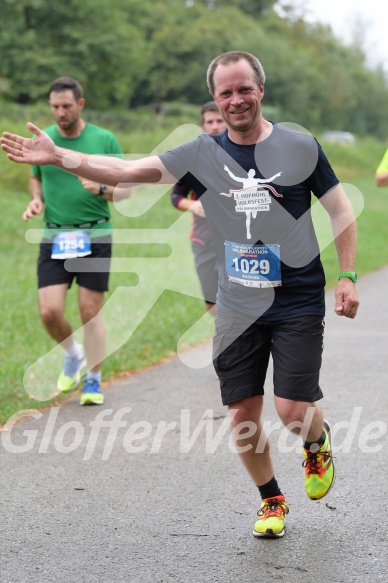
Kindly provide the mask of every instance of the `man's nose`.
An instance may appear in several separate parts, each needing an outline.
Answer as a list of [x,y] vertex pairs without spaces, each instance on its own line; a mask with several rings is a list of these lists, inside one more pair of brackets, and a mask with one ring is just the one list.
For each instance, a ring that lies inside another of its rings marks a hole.
[[241,94],[238,92],[234,92],[232,95],[231,103],[234,105],[238,105],[242,103],[243,102],[243,98]]

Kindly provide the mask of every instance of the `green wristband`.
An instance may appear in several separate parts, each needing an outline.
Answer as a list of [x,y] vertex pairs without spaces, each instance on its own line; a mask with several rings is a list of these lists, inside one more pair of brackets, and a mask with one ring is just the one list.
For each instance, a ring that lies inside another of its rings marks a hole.
[[339,280],[344,277],[351,279],[355,284],[357,281],[357,273],[355,272],[341,272],[338,278]]

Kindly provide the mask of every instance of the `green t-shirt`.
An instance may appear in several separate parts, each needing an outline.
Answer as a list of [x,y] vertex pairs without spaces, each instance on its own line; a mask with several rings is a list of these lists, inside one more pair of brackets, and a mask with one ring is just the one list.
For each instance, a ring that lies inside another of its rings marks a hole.
[[387,149],[376,171],[376,175],[377,174],[388,172],[388,149]]
[[[110,217],[109,205],[106,200],[84,189],[77,177],[52,165],[32,166],[32,172],[35,177],[41,179],[45,206],[44,217],[45,224],[52,223],[60,225],[76,225],[91,222]],[[61,147],[89,154],[96,154],[121,156],[122,152],[114,133],[87,122],[84,129],[78,137],[63,137],[59,132],[56,124],[44,130],[53,140],[55,144]],[[93,225],[91,230],[104,229],[112,229],[109,222]],[[49,236],[46,228],[44,236]]]

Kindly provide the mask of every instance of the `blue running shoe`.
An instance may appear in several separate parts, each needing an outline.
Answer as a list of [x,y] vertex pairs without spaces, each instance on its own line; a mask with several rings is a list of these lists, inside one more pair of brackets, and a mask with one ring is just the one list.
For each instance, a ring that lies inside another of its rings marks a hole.
[[103,404],[104,400],[103,395],[100,390],[100,384],[97,380],[93,379],[85,379],[84,382],[80,399],[80,405],[90,405],[94,404],[96,405]]
[[81,379],[81,369],[86,366],[86,359],[84,349],[81,345],[81,350],[82,352],[80,358],[65,355],[65,360],[63,370],[60,375],[57,382],[57,387],[58,391],[63,392],[69,392],[77,387]]

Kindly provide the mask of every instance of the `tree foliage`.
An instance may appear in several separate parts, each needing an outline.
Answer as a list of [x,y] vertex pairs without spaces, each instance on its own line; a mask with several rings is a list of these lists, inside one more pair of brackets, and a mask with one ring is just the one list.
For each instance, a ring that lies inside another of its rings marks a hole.
[[276,0],[186,0],[185,4],[188,6],[196,4],[201,4],[210,9],[216,10],[227,7],[232,7],[237,9],[248,16],[258,17],[264,14],[276,4]]
[[382,67],[369,68],[361,47],[343,45],[327,25],[309,24],[290,6],[280,17],[273,9],[276,0],[168,0],[164,3],[147,0],[70,0],[66,3],[50,2],[43,0],[0,0],[0,94],[12,101],[28,103],[47,98],[48,87],[57,76],[70,75],[79,79],[84,86],[89,107],[97,109],[136,107],[175,100],[198,104],[209,99],[205,79],[207,65],[217,54],[234,49],[249,50],[261,59],[267,75],[265,104],[277,112],[280,121],[292,121],[313,129],[342,129],[383,138],[388,134],[388,85]]

